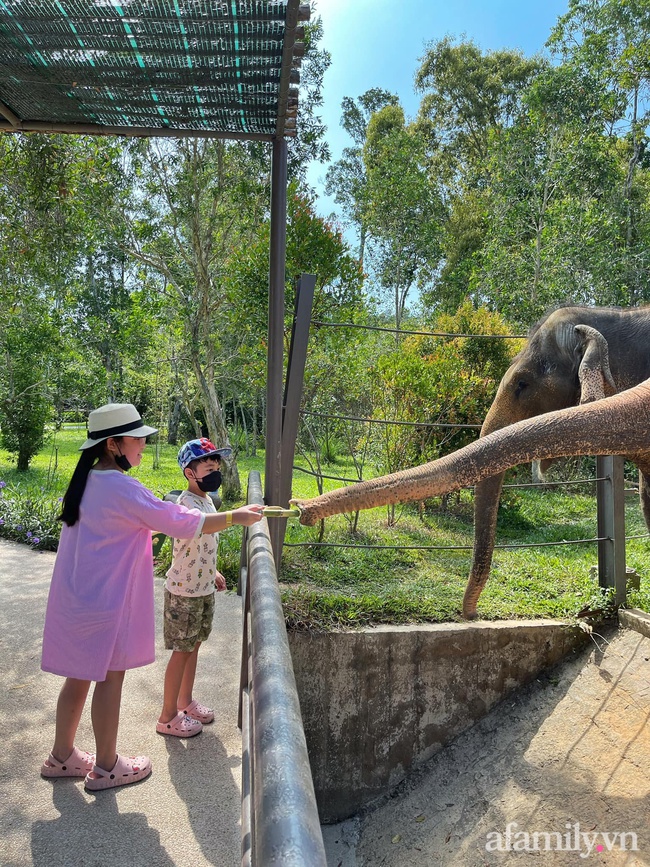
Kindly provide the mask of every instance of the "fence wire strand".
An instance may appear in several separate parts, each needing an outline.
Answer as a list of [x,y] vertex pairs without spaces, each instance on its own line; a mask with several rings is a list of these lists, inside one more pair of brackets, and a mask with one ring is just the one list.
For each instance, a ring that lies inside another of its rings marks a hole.
[[450,339],[458,338],[497,339],[527,339],[528,335],[479,334],[435,332],[400,329],[351,323],[335,323],[312,319],[311,324],[321,327],[340,328],[351,328],[397,334],[412,335],[434,337],[440,337]]
[[[452,551],[473,550],[473,545],[446,546],[426,545],[373,545],[346,543],[313,542],[291,543],[285,542],[284,547],[321,547],[394,550],[427,550]],[[520,549],[597,543],[606,539],[608,537],[594,537],[589,539],[565,540],[554,542],[542,542],[531,544],[509,544],[495,545],[493,549]]]

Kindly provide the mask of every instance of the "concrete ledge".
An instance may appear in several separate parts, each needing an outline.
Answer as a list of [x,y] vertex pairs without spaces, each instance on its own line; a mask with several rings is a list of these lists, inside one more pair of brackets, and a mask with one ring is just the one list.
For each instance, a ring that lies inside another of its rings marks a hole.
[[619,623],[624,627],[631,629],[638,632],[644,636],[650,638],[650,615],[642,610],[636,609],[619,609],[618,614]]
[[485,621],[476,623],[386,626],[350,632],[321,633],[288,633],[321,822],[337,822],[356,813],[364,806],[397,786],[414,769],[487,714],[497,702],[584,643],[587,637],[581,629],[554,621]]

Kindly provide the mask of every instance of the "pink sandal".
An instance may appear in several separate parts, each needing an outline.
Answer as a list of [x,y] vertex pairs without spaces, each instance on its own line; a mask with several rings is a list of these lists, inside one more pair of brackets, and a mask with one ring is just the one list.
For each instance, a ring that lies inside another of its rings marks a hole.
[[194,699],[185,709],[179,709],[179,711],[194,719],[199,721],[203,724],[209,723],[214,720],[214,711],[200,704]]
[[95,759],[95,755],[78,749],[74,746],[72,752],[65,762],[59,762],[51,752],[41,768],[41,775],[46,778],[85,777],[92,769]]
[[108,771],[101,768],[95,764],[92,769],[85,777],[85,788],[90,791],[97,791],[129,784],[146,778],[152,771],[151,760],[146,756],[118,756],[114,767]]
[[183,738],[188,738],[197,735],[201,732],[203,727],[201,722],[186,715],[183,711],[179,711],[176,716],[167,722],[157,722],[156,727],[157,732],[164,735],[170,735]]

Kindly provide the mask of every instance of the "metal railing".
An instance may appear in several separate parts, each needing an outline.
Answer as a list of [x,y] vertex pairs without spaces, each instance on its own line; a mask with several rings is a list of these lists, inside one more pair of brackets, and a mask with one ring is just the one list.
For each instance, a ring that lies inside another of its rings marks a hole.
[[[263,520],[244,531],[239,589],[244,601],[239,723],[242,733],[242,867],[326,867],[326,858],[288,640],[267,521]],[[263,503],[260,472],[250,472],[248,484],[248,503]]]

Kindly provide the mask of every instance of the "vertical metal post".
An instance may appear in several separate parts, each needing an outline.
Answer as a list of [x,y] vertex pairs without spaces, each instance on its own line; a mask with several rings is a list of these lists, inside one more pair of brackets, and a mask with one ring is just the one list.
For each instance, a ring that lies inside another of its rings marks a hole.
[[291,493],[292,472],[299,421],[300,406],[304,381],[304,375],[316,279],[315,275],[302,274],[297,286],[295,311],[288,359],[283,408],[282,439],[282,452],[281,505],[286,507]]
[[[285,138],[278,138],[273,143],[271,193],[269,284],[269,306],[267,368],[267,393],[265,447],[265,500],[268,505],[279,504],[281,477],[282,398],[283,384],[283,354],[286,246],[287,168],[287,144]],[[278,551],[279,528],[271,529],[271,541],[274,552]]]
[[[316,278],[315,275],[302,274],[296,289],[296,303],[288,359],[283,405],[281,453],[281,477],[278,504],[286,507],[291,496],[292,474],[299,420],[300,405],[304,381],[304,375]],[[276,571],[279,575],[282,550],[286,529],[286,519],[276,519],[271,528]]]
[[597,456],[596,462],[597,482],[598,536],[602,541],[598,541],[598,564],[599,586],[615,588],[615,603],[621,606],[625,601],[626,593],[624,478],[624,458],[620,456],[607,456]]

